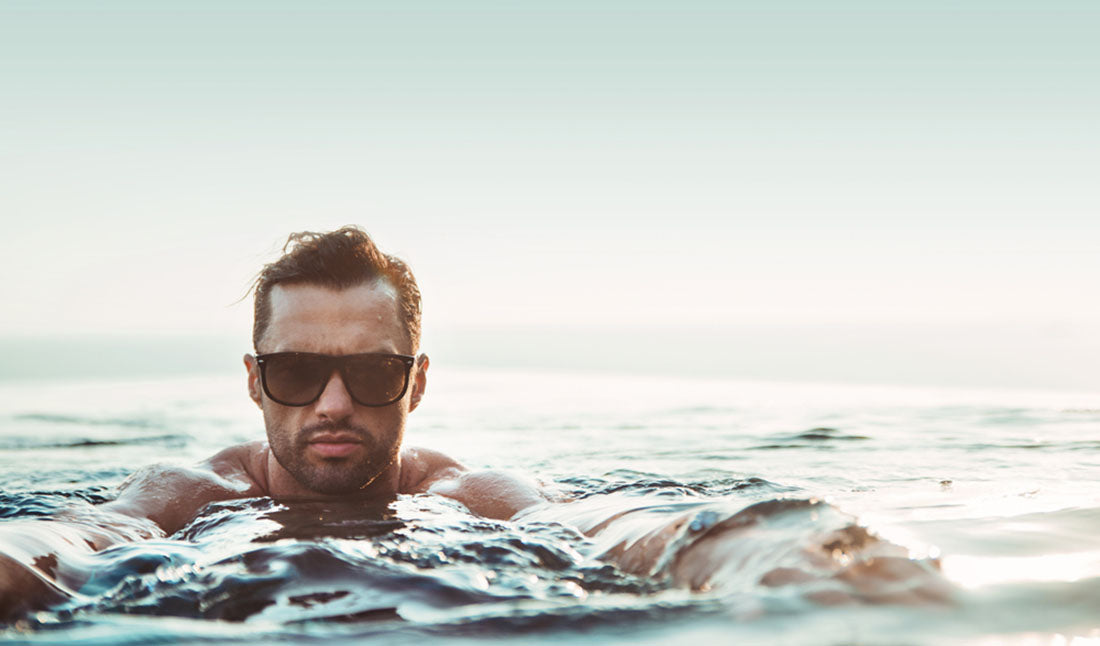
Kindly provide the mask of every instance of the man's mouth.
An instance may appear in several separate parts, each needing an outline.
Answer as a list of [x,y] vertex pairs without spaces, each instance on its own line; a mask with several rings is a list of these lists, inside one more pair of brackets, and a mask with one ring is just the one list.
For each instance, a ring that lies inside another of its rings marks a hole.
[[335,458],[346,457],[358,449],[363,444],[361,439],[357,434],[342,432],[322,432],[312,435],[308,441],[308,446],[319,455],[324,458]]

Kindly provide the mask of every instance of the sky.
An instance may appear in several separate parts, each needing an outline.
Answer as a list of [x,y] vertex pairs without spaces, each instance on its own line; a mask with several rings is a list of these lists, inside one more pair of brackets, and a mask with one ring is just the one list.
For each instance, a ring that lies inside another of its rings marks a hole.
[[1100,388],[1100,203],[1095,169],[1100,168],[1100,7],[1092,2],[733,2],[119,2],[9,2],[0,3],[0,271],[0,348],[24,371],[45,346],[76,356],[96,342],[132,339],[142,348],[173,346],[180,361],[200,347],[249,349],[250,301],[241,300],[260,265],[274,259],[289,232],[359,224],[415,269],[425,298],[425,348],[436,363],[645,371],[765,378],[1096,390]]

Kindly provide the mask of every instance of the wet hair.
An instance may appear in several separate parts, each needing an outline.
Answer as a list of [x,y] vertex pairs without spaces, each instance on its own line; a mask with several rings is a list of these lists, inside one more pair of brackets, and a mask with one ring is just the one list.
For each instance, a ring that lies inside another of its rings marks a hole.
[[397,257],[383,253],[366,232],[357,226],[346,226],[334,231],[325,233],[305,231],[291,234],[283,248],[283,255],[277,260],[264,266],[252,285],[254,296],[254,320],[252,336],[253,346],[257,350],[271,319],[270,291],[277,285],[313,285],[334,289],[345,289],[382,279],[397,291],[400,314],[413,353],[417,351],[420,339],[422,306],[421,295],[414,276],[407,264]]

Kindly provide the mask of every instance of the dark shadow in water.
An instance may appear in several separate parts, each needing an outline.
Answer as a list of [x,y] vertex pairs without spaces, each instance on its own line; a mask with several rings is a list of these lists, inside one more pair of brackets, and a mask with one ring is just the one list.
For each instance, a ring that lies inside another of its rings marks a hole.
[[825,450],[834,450],[834,442],[868,441],[873,438],[863,435],[845,434],[838,429],[830,427],[816,427],[796,434],[786,434],[775,436],[773,442],[756,446],[746,447],[750,450],[812,449]]
[[100,504],[114,498],[106,492],[113,493],[110,488],[103,486],[95,486],[82,489],[69,491],[36,491],[12,493],[0,493],[0,518],[37,517],[51,516],[64,509],[74,501],[81,501],[93,504]]
[[[179,540],[202,542],[217,534],[226,534],[238,530],[253,543],[270,543],[285,539],[316,540],[327,538],[348,539],[371,539],[388,535],[407,525],[393,512],[392,501],[358,502],[271,499],[264,497],[211,503],[202,509],[196,518],[172,537]],[[257,527],[267,530],[257,534]]]
[[131,446],[153,444],[162,444],[166,446],[176,448],[186,446],[191,439],[189,436],[177,434],[158,435],[124,438],[101,439],[79,438],[63,441],[50,440],[46,441],[39,438],[21,436],[17,437],[9,437],[0,442],[0,450],[29,450],[108,447]]
[[257,547],[199,568],[188,569],[187,563],[179,563],[175,573],[165,570],[162,563],[158,571],[137,576],[132,572],[92,608],[80,609],[86,612],[188,617],[238,622],[246,620],[274,606],[279,606],[274,617],[293,622],[341,619],[345,621],[393,619],[399,605],[411,601],[437,607],[451,607],[488,602],[493,596],[479,591],[449,584],[433,576],[397,567],[391,563],[343,550],[333,545],[305,541]]
[[366,503],[327,502],[313,501],[290,501],[280,500],[277,507],[263,514],[262,518],[278,523],[280,528],[266,535],[255,538],[253,542],[273,542],[284,539],[311,540],[323,538],[370,539],[387,535],[406,526],[405,522],[399,519],[391,506],[391,501]]

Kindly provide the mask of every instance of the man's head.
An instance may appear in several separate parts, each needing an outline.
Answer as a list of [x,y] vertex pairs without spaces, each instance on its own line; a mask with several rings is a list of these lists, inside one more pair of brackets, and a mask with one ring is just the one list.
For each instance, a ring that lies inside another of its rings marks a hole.
[[[383,254],[362,229],[348,227],[329,233],[300,233],[291,235],[280,259],[266,266],[256,280],[253,338],[257,356],[246,355],[250,396],[263,410],[269,443],[277,463],[306,493],[351,494],[396,468],[407,414],[418,405],[426,383],[427,356],[421,355],[410,369],[400,363],[401,376],[409,369],[406,391],[396,401],[383,405],[356,396],[357,387],[348,388],[345,382],[349,377],[365,383],[374,377],[371,361],[329,365],[330,357],[371,354],[413,355],[419,345],[421,298],[413,274],[400,259]],[[323,367],[314,382],[325,382],[319,396],[299,406],[274,401],[286,399],[264,386],[264,370],[271,386],[273,363],[263,357],[276,353],[311,353]]]

